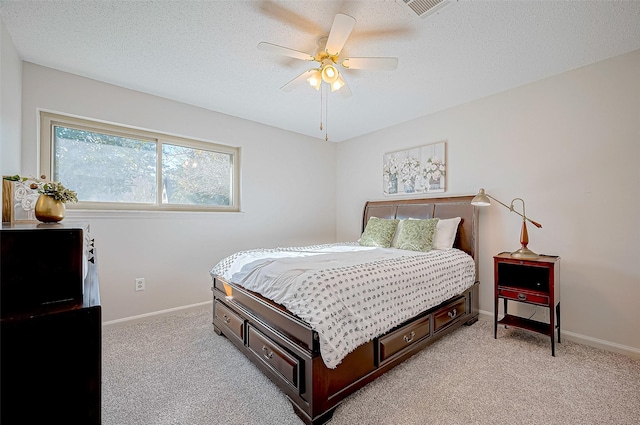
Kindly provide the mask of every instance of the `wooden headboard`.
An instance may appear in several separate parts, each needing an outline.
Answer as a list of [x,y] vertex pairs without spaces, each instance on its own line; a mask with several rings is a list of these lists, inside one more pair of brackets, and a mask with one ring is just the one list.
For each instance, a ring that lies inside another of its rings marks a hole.
[[461,217],[461,221],[458,230],[454,247],[464,251],[473,257],[476,263],[476,279],[478,275],[478,208],[470,204],[474,196],[461,196],[459,197],[408,199],[400,199],[366,202],[364,209],[362,227],[363,232],[370,217],[403,219],[410,218],[423,219],[437,217],[443,219]]

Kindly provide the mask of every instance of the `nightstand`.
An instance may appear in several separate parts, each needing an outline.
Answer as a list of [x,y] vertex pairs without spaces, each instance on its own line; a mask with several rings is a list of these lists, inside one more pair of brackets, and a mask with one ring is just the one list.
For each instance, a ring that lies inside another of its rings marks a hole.
[[[560,282],[559,277],[560,257],[543,255],[535,258],[513,258],[507,251],[494,256],[494,280],[495,284],[494,315],[494,338],[497,338],[497,330],[498,324],[520,328],[550,336],[552,356],[555,356],[555,330],[557,329],[558,344],[561,342],[560,321]],[[549,308],[549,323],[542,322],[514,315],[508,314],[508,301],[514,301]],[[498,321],[498,304],[501,297],[504,301],[504,317]]]

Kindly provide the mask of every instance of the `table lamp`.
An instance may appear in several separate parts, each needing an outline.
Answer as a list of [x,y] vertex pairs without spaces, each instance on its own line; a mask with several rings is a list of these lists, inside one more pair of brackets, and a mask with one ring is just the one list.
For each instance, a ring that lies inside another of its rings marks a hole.
[[[490,198],[507,208],[511,211],[519,215],[523,218],[520,238],[521,248],[511,253],[511,256],[515,258],[535,258],[540,256],[527,248],[528,242],[529,242],[526,221],[530,222],[537,227],[541,229],[542,225],[530,219],[526,216],[524,199],[518,198],[514,198],[509,205],[507,205],[495,198],[485,193],[485,189],[481,188],[476,196],[472,199],[471,204],[475,206],[487,206],[491,205]],[[518,200],[522,202],[522,214],[514,209],[514,202]]]

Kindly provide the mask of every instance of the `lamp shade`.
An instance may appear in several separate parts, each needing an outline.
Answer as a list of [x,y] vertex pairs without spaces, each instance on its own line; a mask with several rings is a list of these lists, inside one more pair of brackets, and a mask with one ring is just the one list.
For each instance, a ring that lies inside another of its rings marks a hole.
[[339,73],[338,72],[338,77],[331,85],[331,90],[332,92],[338,90],[344,86],[345,84],[344,80],[343,79]]
[[325,64],[322,69],[322,78],[326,83],[331,84],[335,82],[338,78],[338,72],[336,68],[331,64]]
[[307,80],[312,87],[318,91],[322,82],[322,77],[321,72],[318,68]]
[[482,188],[481,188],[476,196],[472,199],[471,204],[475,206],[489,206],[491,203],[489,198],[486,194],[484,189]]

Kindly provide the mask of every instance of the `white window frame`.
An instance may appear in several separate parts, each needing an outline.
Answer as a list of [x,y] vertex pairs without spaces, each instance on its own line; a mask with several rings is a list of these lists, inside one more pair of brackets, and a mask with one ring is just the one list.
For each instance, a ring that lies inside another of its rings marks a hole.
[[[240,148],[223,145],[216,143],[177,136],[159,132],[73,116],[44,111],[40,111],[40,174],[49,178],[53,177],[54,151],[54,126],[63,126],[88,131],[108,134],[120,137],[138,139],[156,143],[157,161],[156,168],[157,194],[155,203],[93,202],[80,201],[76,203],[66,203],[67,208],[74,209],[101,210],[171,211],[201,211],[224,212],[240,212]],[[232,170],[231,189],[232,201],[230,206],[221,206],[170,204],[161,203],[162,185],[162,147],[163,143],[198,149],[223,153],[232,155]]]

